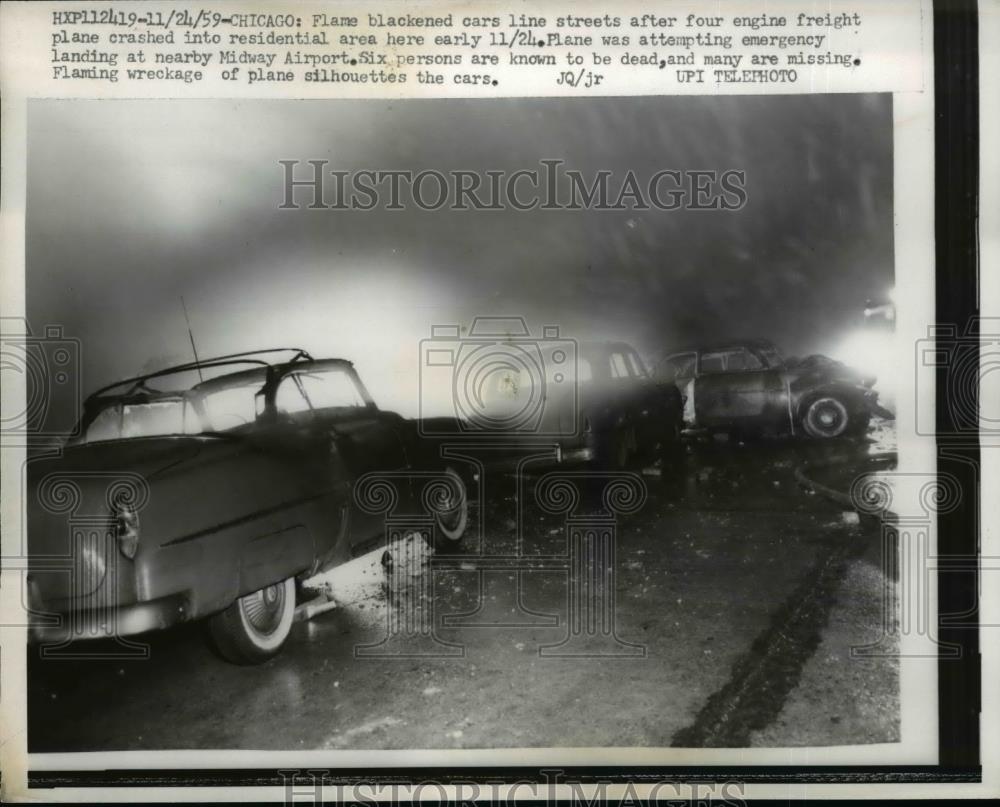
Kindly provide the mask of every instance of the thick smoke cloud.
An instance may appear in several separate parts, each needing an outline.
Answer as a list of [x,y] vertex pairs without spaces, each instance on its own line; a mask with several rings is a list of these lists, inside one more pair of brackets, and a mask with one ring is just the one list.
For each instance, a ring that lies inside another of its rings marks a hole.
[[[179,297],[184,296],[202,355],[296,343],[320,354],[353,357],[381,404],[414,413],[418,343],[435,323],[467,322],[475,314],[524,315],[533,327],[557,323],[568,336],[629,339],[648,357],[681,343],[735,336],[768,336],[794,354],[828,350],[857,322],[867,297],[883,297],[893,283],[891,96],[842,96],[302,102],[173,101],[33,102],[30,107],[27,242],[28,316],[35,330],[54,323],[82,341],[87,391],[120,376],[191,357]],[[517,171],[555,158],[580,171],[649,174],[662,169],[745,169],[748,203],[740,211],[391,211],[279,210],[284,193],[281,159],[324,159],[337,169]]]

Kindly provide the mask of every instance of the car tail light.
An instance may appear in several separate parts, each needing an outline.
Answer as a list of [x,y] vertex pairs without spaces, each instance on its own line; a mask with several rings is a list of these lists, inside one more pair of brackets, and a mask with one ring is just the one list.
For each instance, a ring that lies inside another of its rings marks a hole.
[[121,503],[116,506],[114,515],[115,525],[115,533],[120,552],[127,558],[133,559],[137,551],[139,536],[139,520],[137,512],[127,504]]

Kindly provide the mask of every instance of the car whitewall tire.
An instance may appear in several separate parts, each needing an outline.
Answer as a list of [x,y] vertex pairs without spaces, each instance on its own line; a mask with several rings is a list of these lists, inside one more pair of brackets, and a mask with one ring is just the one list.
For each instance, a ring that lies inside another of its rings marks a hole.
[[453,495],[456,500],[456,507],[446,510],[437,512],[436,518],[437,532],[444,538],[447,543],[454,543],[461,539],[467,527],[469,503],[467,489],[459,474],[452,468],[445,469],[445,475],[449,477],[449,487],[454,491]]
[[278,653],[287,639],[293,623],[295,604],[295,592],[294,577],[279,582],[239,598],[223,611],[209,619],[210,634],[217,649],[224,658],[238,664],[255,664],[264,662]]

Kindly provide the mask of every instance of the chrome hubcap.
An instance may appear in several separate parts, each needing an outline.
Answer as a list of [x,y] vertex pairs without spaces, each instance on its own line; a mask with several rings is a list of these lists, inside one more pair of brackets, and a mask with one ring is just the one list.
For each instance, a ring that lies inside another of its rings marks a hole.
[[241,598],[241,608],[248,624],[253,630],[262,635],[268,635],[276,631],[280,624],[285,602],[285,587],[279,584],[270,586]]
[[834,432],[842,426],[843,414],[835,404],[827,402],[822,402],[817,404],[812,413],[815,426],[825,432]]
[[440,497],[435,506],[437,513],[438,522],[447,530],[456,530],[462,519],[465,498],[463,490],[458,486],[462,483],[450,479],[444,490],[439,493]]
[[461,512],[460,508],[455,508],[443,512],[440,516],[440,521],[445,528],[451,530],[456,529],[461,520]]

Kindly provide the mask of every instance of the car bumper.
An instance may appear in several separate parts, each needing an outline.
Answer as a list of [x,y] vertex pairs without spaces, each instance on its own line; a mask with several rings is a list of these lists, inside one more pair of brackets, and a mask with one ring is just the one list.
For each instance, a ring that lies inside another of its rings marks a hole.
[[78,611],[60,612],[47,611],[43,605],[33,607],[33,621],[29,628],[29,642],[36,644],[47,644],[128,636],[166,628],[187,620],[187,610],[184,597],[178,595],[157,600],[124,606],[100,608],[82,608]]
[[593,461],[596,455],[593,447],[588,446],[565,449],[561,447],[557,447],[556,455],[556,462],[560,465],[572,465],[585,464]]
[[511,440],[506,443],[510,448],[509,454],[501,449],[488,463],[488,468],[504,472],[521,470],[529,472],[560,467],[584,465],[593,461],[597,455],[593,446],[588,444],[581,445],[565,446],[555,443],[535,445],[529,442]]

